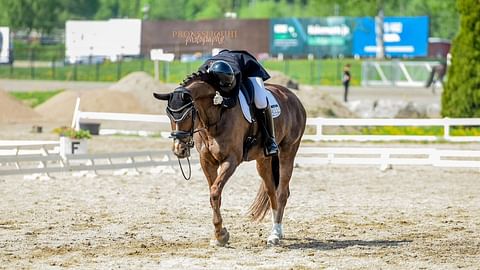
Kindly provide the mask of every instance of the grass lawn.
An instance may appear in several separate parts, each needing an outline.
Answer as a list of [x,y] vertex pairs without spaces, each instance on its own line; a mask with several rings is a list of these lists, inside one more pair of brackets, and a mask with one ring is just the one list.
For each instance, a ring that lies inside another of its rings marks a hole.
[[28,105],[28,106],[33,108],[43,103],[50,98],[54,96],[63,91],[64,90],[55,90],[53,91],[45,91],[23,92],[10,92],[10,95],[23,102],[23,103]]
[[[52,63],[50,67],[40,67],[32,68],[28,67],[20,68],[13,68],[7,65],[0,66],[0,78],[25,79],[59,80],[84,81],[116,81],[128,74],[135,71],[144,71],[154,76],[154,62],[147,60],[135,59],[117,63],[107,62],[101,64],[83,65],[64,65],[60,63]],[[283,61],[271,60],[261,62],[267,69],[272,70],[280,71],[292,78],[303,84],[318,85],[340,85],[343,67],[347,63],[351,63],[352,85],[359,85],[361,77],[361,60],[345,59],[329,59],[307,60],[304,59],[300,60],[287,60]],[[174,61],[170,63],[159,63],[159,79],[164,82],[176,83],[180,82],[189,74],[196,71],[203,61],[186,62]]]
[[[443,127],[434,126],[430,127],[407,127],[385,126],[380,126],[376,127],[363,128],[361,131],[362,134],[367,135],[415,135],[442,136],[444,135],[444,131]],[[450,136],[480,136],[480,127],[451,127],[450,132]]]

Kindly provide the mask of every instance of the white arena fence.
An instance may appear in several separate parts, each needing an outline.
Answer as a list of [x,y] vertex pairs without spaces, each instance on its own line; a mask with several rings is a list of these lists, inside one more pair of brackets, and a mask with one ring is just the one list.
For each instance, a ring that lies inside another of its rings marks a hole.
[[[59,142],[53,142],[32,143],[19,141],[15,146],[12,141],[0,141],[0,149],[11,152],[3,152],[0,156],[0,176],[9,175],[29,175],[33,178],[49,177],[51,173],[81,172],[77,175],[97,174],[99,170],[109,170],[117,174],[136,174],[140,172],[139,168],[154,167],[150,172],[159,173],[167,171],[171,172],[178,166],[178,162],[170,150],[160,151],[146,151],[111,153],[83,154],[67,155],[63,157],[56,151],[49,152],[41,150],[46,145],[54,145]],[[295,163],[300,166],[336,164],[347,165],[377,165],[382,170],[390,168],[394,165],[404,165],[469,168],[480,168],[480,150],[450,150],[430,148],[397,148],[379,147],[375,148],[369,147],[301,147],[296,158]],[[36,153],[32,152],[18,151],[18,149],[26,145],[40,147]],[[198,165],[198,154],[192,157],[191,164]]]
[[[480,136],[451,136],[450,131],[451,127],[458,126],[480,126],[480,118],[450,118],[428,119],[401,119],[353,118],[307,118],[307,126],[315,126],[316,130],[315,134],[304,134],[303,139],[317,141],[439,141],[443,140],[451,142],[476,142],[480,141]],[[361,127],[384,126],[393,126],[397,127],[402,126],[419,127],[417,126],[443,127],[444,132],[442,136],[421,135],[338,135],[324,134],[323,131],[325,126],[346,127]]]
[[0,143],[0,156],[9,155],[21,155],[36,154],[40,155],[59,154],[59,141],[26,141],[6,140],[2,140]]
[[[58,151],[59,142],[52,141],[47,144],[39,144],[26,141],[0,141],[0,168],[0,176],[5,175],[35,175],[39,177],[43,174],[48,177],[50,173],[73,172],[85,172],[82,174],[92,173],[96,175],[97,171],[106,170],[114,171],[114,173],[130,173],[126,170],[131,169],[139,173],[139,168],[150,167],[154,167],[153,171],[171,170],[172,166],[178,166],[178,162],[171,151],[167,150],[161,151],[146,151],[106,153],[81,154],[67,155],[63,157]],[[41,150],[46,145],[56,145],[56,150],[51,152]],[[41,148],[28,150],[20,149],[26,145],[32,147],[36,146]],[[194,164],[198,164],[198,159],[194,156],[190,163]]]
[[383,170],[390,168],[394,165],[422,165],[440,167],[475,168],[480,168],[480,150],[452,150],[429,148],[392,148],[380,147],[376,148],[368,147],[301,147],[295,160],[298,165],[338,164],[347,165],[378,165]]
[[[95,172],[101,170],[121,170],[130,169],[137,170],[141,167],[168,167],[177,166],[177,161],[170,151],[153,151],[118,153],[90,154],[80,154],[61,156],[59,152],[60,145],[59,141],[0,141],[0,175],[24,174],[46,174],[58,172],[88,171]],[[442,119],[355,119],[333,118],[307,118],[307,126],[315,127],[315,134],[304,134],[303,139],[315,141],[392,141],[396,140],[413,141],[434,141],[443,140],[453,142],[480,142],[480,136],[450,136],[450,127],[455,126],[480,126],[480,118]],[[396,165],[426,165],[446,167],[469,167],[480,168],[480,151],[466,150],[441,150],[430,148],[366,148],[352,147],[322,148],[306,147],[300,149],[296,160],[297,164],[323,164],[378,165],[383,169]],[[322,134],[325,126],[349,127],[374,126],[441,126],[444,130],[443,136],[378,135],[342,135]],[[72,126],[78,129],[81,121],[120,121],[157,123],[170,124],[169,118],[164,115],[88,112],[79,111],[79,98],[76,104]],[[120,131],[126,134],[150,135],[145,131]],[[116,130],[108,130],[105,134],[115,134]],[[160,133],[168,137],[170,130]],[[199,158],[193,158],[192,163],[197,164]]]
[[[476,142],[480,141],[480,136],[451,136],[450,131],[451,127],[458,126],[480,126],[480,118],[450,118],[428,119],[397,119],[361,118],[307,118],[307,126],[315,127],[315,134],[304,134],[303,140],[322,141],[440,141],[442,140],[452,142]],[[419,135],[358,135],[336,134],[323,134],[324,128],[328,126],[333,127],[361,127],[384,126],[408,126],[412,127],[425,126],[433,127],[435,126],[443,128],[443,136]],[[138,114],[114,113],[90,112],[84,112],[76,110],[72,126],[78,129],[82,120],[87,122],[107,120],[112,121],[146,122],[170,124],[169,118],[164,115]],[[147,136],[154,133],[150,131],[132,131],[124,130],[101,129],[99,135],[125,134],[129,135],[134,134],[142,136]],[[171,130],[166,130],[159,133],[164,137],[168,137]]]

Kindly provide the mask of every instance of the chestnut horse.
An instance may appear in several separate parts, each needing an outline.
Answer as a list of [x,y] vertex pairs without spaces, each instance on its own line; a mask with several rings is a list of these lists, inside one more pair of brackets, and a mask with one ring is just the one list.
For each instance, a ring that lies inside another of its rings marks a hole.
[[[249,212],[253,220],[261,221],[270,208],[272,212],[273,227],[267,243],[273,245],[278,244],[283,235],[282,220],[287,200],[290,194],[289,185],[294,165],[294,160],[304,132],[306,121],[306,111],[297,96],[288,89],[280,85],[266,84],[267,89],[274,95],[281,109],[281,114],[274,120],[276,140],[279,146],[279,156],[269,157],[264,156],[262,143],[258,143],[249,148],[245,154],[244,142],[251,132],[251,125],[243,116],[239,102],[229,109],[214,104],[213,100],[218,90],[209,81],[206,73],[193,73],[174,92],[167,94],[153,93],[156,98],[162,100],[168,100],[167,113],[171,120],[173,143],[173,153],[180,158],[187,158],[190,154],[190,149],[194,144],[200,155],[200,163],[209,185],[210,191],[210,202],[213,212],[214,238],[211,243],[222,247],[229,241],[229,232],[223,227],[220,209],[222,190],[227,182],[241,162],[245,160],[256,160],[257,170],[263,181]],[[261,142],[259,128],[255,127],[257,139]]]

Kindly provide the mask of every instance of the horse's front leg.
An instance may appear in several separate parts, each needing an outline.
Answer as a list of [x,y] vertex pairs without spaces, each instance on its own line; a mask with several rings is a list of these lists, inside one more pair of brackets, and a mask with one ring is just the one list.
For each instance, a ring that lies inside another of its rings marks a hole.
[[201,156],[200,161],[201,167],[205,175],[210,189],[217,177],[218,173],[217,171],[219,166],[218,162],[208,153],[201,153]]
[[210,188],[210,201],[213,212],[213,220],[215,239],[210,243],[217,246],[223,246],[228,243],[229,238],[229,234],[227,230],[222,225],[222,218],[220,209],[221,205],[221,197],[222,191],[226,183],[233,173],[238,165],[238,162],[236,162],[232,159],[224,161],[220,165],[218,175],[213,184]]

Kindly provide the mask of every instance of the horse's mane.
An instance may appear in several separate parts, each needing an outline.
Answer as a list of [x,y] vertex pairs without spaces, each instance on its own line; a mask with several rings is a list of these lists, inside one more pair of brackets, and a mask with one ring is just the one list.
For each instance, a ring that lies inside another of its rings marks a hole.
[[184,87],[190,84],[195,81],[203,81],[209,83],[209,77],[207,72],[200,70],[196,72],[194,72],[192,73],[185,78],[180,84],[180,85]]

